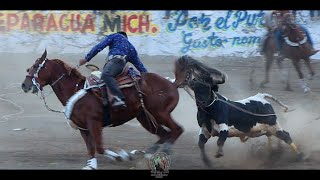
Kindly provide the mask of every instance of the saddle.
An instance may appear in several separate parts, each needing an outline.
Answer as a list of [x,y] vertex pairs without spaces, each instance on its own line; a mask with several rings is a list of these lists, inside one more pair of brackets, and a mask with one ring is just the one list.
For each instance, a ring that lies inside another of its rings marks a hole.
[[[98,70],[96,70],[91,72],[90,76],[86,78],[84,89],[89,90],[89,89],[96,95],[100,98],[101,98],[103,93],[107,93],[108,98],[109,102],[113,99],[113,96],[105,85],[105,84],[101,78],[102,72]],[[120,89],[128,88],[134,86],[137,80],[141,79],[141,74],[137,71],[127,64],[119,75],[115,77],[117,84]]]

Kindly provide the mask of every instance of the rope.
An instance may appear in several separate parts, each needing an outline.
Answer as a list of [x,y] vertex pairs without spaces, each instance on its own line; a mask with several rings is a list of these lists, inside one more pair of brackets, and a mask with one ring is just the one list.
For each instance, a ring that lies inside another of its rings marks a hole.
[[[1,101],[9,102],[10,103],[19,109],[19,112],[6,115],[2,116],[0,119],[6,119],[2,121],[0,121],[1,123],[6,122],[9,120],[9,117],[17,115],[24,113],[24,109],[19,105],[15,103],[12,101],[6,99],[0,98]],[[1,94],[0,96],[4,96],[10,94],[19,94],[23,92],[24,91],[20,91],[15,93],[11,93]]]
[[225,103],[228,104],[228,105],[233,107],[234,108],[246,113],[254,116],[266,117],[267,116],[276,116],[276,114],[259,114],[253,113],[244,109],[238,107],[233,104],[230,103],[224,100],[218,99],[217,100]]
[[[265,117],[266,116],[274,116],[277,114],[259,114],[253,113],[251,112],[236,106],[224,100],[218,98],[214,99],[212,103],[209,103],[211,104],[206,107],[210,107],[213,103],[213,102],[217,100],[222,102],[228,105],[241,111],[248,114],[255,116]],[[197,101],[195,102],[198,102],[191,94],[187,89],[188,88],[184,88],[189,95],[195,100]],[[209,112],[205,111],[203,107],[200,104],[200,106],[206,113],[210,114]]]

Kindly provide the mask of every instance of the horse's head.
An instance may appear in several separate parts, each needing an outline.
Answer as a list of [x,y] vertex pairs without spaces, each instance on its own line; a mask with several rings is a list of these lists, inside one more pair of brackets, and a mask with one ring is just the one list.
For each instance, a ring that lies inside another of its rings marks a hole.
[[[62,61],[57,59],[53,60],[48,60],[46,56],[47,56],[47,51],[45,50],[41,57],[37,59],[33,65],[29,68],[27,70],[27,74],[25,79],[22,84],[22,88],[26,93],[32,90],[32,93],[36,93],[40,90],[41,92],[45,86],[49,84],[52,86],[55,84],[66,75],[70,75],[73,69],[75,68],[72,68]],[[83,78],[80,73],[75,70],[76,72],[75,74],[82,78]]]
[[[201,81],[207,82],[211,84],[220,84],[224,83],[226,78],[227,78],[226,74],[216,69],[209,67],[197,60],[185,55],[185,56],[180,57],[175,63],[175,69],[174,71],[176,79],[174,83],[175,83],[177,87],[188,85],[192,79],[192,75],[196,79],[200,80]],[[210,79],[210,82],[207,80]]]
[[32,88],[32,93],[37,93],[40,88],[41,91],[43,87],[47,85],[50,81],[51,71],[52,71],[50,66],[49,65],[47,57],[46,59],[47,53],[47,51],[45,50],[41,57],[37,59],[33,65],[29,68],[27,70],[27,74],[25,79],[22,84],[22,88],[26,93],[30,91]]

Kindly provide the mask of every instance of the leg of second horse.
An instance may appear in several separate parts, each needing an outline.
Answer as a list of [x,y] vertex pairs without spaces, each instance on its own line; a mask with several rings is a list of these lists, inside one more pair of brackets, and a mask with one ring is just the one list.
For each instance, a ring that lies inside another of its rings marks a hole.
[[315,74],[314,68],[313,67],[310,61],[310,58],[306,58],[305,60],[304,58],[304,61],[308,69],[310,74],[310,78],[308,79],[312,80],[312,79]]
[[299,82],[305,93],[309,92],[311,90],[307,85],[307,83],[306,83],[302,72],[301,69],[299,62],[300,61],[296,59],[292,59],[293,64],[298,74],[299,78],[299,81],[301,82]]
[[265,79],[261,82],[260,87],[264,87],[265,84],[269,83],[270,79],[269,81],[270,73],[270,69],[272,65],[274,59],[274,55],[272,54],[270,53],[272,52],[267,52],[265,56],[266,58],[265,76]]

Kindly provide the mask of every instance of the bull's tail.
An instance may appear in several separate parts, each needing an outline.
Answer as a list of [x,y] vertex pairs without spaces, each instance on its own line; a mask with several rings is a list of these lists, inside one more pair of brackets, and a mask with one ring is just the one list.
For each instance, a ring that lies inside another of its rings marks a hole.
[[280,106],[284,107],[284,111],[287,112],[289,108],[289,106],[285,105],[285,104],[275,97],[269,94],[265,93],[263,93],[264,97],[266,97],[273,100],[273,101],[277,102]]

